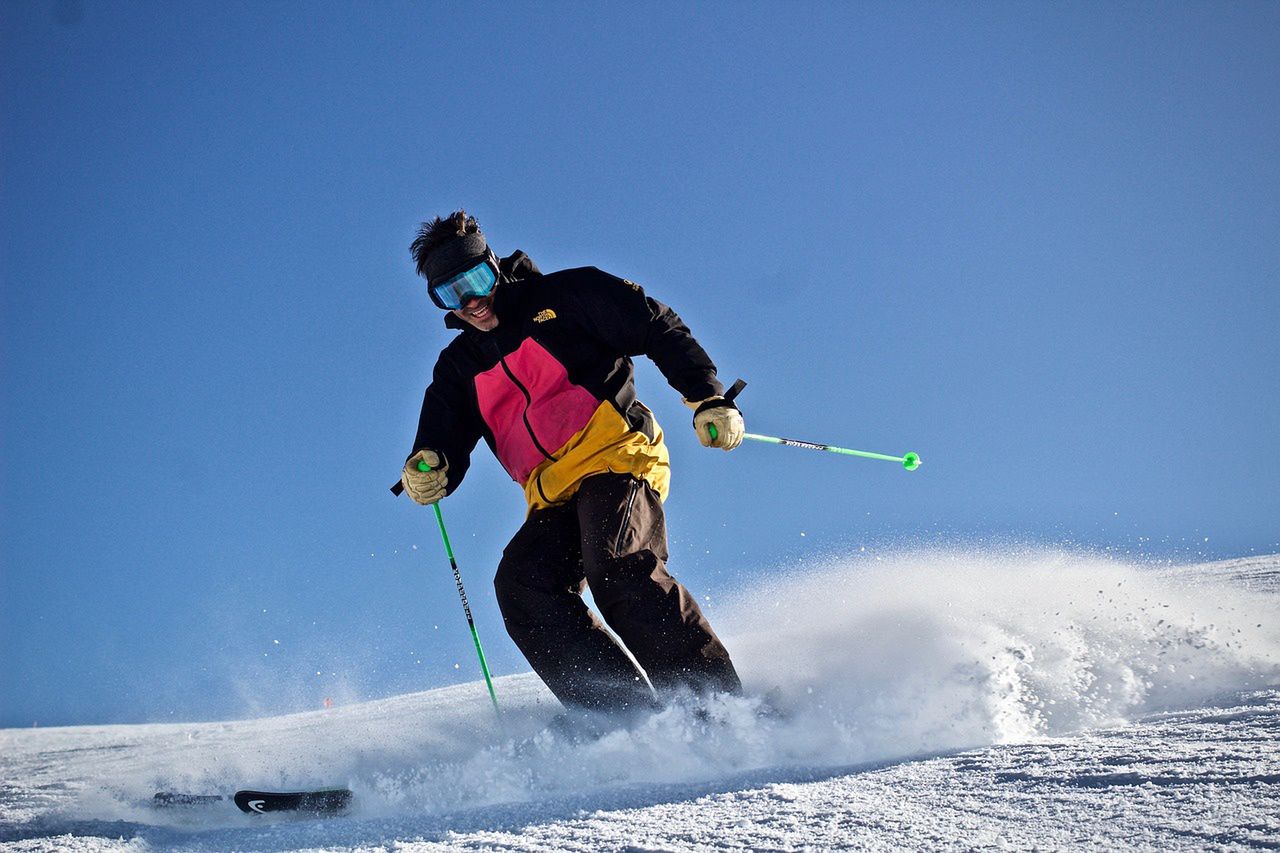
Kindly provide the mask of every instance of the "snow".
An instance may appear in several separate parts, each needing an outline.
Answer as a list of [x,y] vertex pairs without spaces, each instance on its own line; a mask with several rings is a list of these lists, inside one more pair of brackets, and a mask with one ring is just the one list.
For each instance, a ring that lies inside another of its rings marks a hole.
[[[1280,555],[1189,566],[1140,566],[1080,553],[936,551],[832,561],[783,573],[715,608],[712,615],[742,671],[749,696],[714,700],[705,719],[681,704],[591,743],[570,744],[542,730],[559,707],[531,674],[497,679],[502,720],[492,711],[482,682],[289,716],[231,722],[0,730],[0,844],[14,850],[356,850],[613,850],[1046,848],[1219,849],[1280,846]],[[247,816],[230,807],[157,811],[148,803],[155,790],[226,794],[238,788],[293,789],[347,784],[357,795],[350,814],[326,820]]]

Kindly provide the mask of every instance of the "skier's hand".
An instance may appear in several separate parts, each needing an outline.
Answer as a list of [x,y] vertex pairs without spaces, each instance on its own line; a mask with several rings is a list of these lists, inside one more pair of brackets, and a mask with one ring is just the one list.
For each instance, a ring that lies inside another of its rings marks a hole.
[[[745,431],[744,423],[741,413],[733,402],[721,396],[716,396],[699,401],[684,401],[694,412],[693,425],[701,444],[706,447],[719,447],[727,451],[734,449],[742,442]],[[712,438],[712,427],[714,428],[716,438]]]
[[[436,503],[446,495],[447,478],[446,474],[448,466],[442,455],[430,449],[421,449],[411,456],[405,464],[401,481],[406,491],[415,502],[425,506]],[[431,470],[422,472],[418,467],[419,462],[426,462]]]

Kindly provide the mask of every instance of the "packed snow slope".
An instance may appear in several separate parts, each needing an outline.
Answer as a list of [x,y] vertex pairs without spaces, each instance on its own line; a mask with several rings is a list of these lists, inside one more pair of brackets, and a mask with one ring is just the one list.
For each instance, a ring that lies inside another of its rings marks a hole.
[[[748,686],[748,697],[716,699],[704,716],[680,704],[594,741],[574,743],[543,730],[559,708],[531,674],[499,679],[500,720],[479,683],[286,717],[211,724],[171,724],[0,731],[0,843],[17,850],[285,849],[737,849],[1013,847],[1216,849],[1280,844],[1280,555],[1183,567],[1136,566],[1080,553],[1033,551],[996,556],[952,551],[834,560],[747,591],[712,612]],[[231,806],[157,811],[149,802],[156,790],[226,794],[238,788],[298,789],[339,785],[356,791],[351,812],[328,820],[244,816]]]

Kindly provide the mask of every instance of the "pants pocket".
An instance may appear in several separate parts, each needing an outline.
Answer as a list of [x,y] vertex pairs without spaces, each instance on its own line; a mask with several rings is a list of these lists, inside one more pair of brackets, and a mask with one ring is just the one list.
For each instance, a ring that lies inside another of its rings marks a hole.
[[629,477],[630,482],[627,489],[626,498],[621,518],[619,529],[614,541],[612,552],[615,557],[624,553],[623,548],[625,538],[628,532],[634,505],[639,490],[640,482],[634,478]]

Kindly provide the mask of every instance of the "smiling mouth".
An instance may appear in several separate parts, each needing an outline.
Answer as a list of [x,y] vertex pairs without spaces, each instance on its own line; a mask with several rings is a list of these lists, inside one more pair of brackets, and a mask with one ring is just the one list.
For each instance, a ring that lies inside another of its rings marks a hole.
[[474,319],[482,320],[491,315],[491,302],[486,301],[464,310],[464,314],[468,317]]

